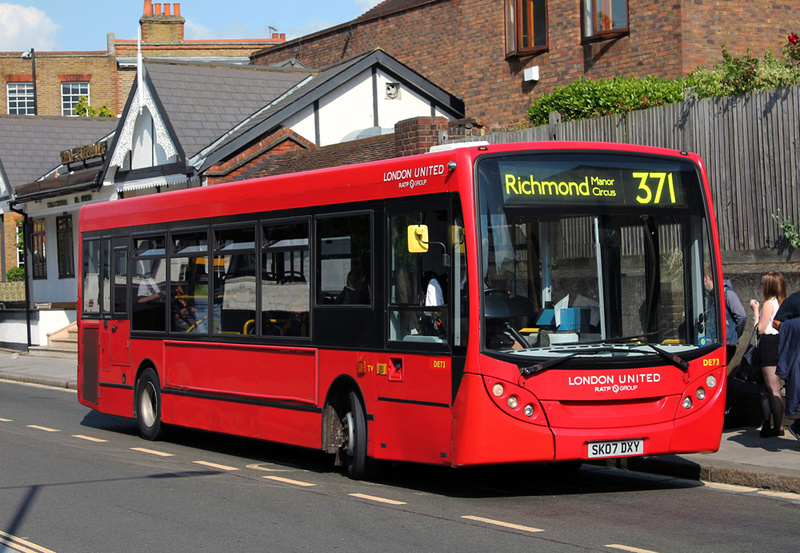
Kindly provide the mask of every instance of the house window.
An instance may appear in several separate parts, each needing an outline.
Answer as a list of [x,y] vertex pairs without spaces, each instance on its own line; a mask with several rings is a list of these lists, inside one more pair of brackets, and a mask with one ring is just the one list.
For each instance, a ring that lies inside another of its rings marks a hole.
[[628,32],[628,0],[582,0],[583,18],[583,39],[586,40],[606,38],[610,36],[616,36]]
[[547,0],[505,0],[505,22],[506,44],[506,55],[510,56],[533,53],[547,49]]
[[33,231],[31,235],[32,243],[32,253],[33,279],[47,279],[46,260],[45,227],[45,219],[33,220]]
[[89,91],[89,82],[62,82],[61,87],[62,91],[61,95],[62,99],[62,116],[68,116],[75,115],[74,110],[75,105],[79,102],[81,97],[85,97],[88,105],[90,100]]
[[11,82],[7,84],[7,113],[11,115],[35,115],[35,103],[33,83],[17,82]]
[[74,278],[73,251],[73,243],[72,222],[70,214],[56,218],[57,230],[57,248],[58,262],[59,278]]

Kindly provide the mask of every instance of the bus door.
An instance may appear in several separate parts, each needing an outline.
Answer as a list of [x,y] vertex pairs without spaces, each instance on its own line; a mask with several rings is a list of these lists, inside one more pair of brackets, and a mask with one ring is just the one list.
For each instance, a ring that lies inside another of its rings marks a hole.
[[381,427],[380,448],[375,455],[429,463],[449,464],[451,447],[452,360],[450,346],[452,335],[450,311],[453,295],[453,273],[451,265],[454,244],[448,196],[411,204],[399,205],[389,213],[388,252],[388,352],[376,355],[376,422],[387,420],[391,422]]

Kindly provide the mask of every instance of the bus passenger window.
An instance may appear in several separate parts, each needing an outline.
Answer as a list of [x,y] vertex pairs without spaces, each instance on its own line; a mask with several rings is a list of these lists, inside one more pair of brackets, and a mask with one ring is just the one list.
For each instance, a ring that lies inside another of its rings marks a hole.
[[309,337],[309,317],[310,289],[308,284],[310,268],[309,245],[309,222],[286,223],[263,225],[261,294],[262,298],[262,334],[269,336],[284,336]]
[[222,229],[215,231],[214,279],[213,304],[214,331],[225,334],[250,334],[255,332],[256,281],[255,242],[255,226],[242,228]]
[[371,240],[370,215],[363,214],[344,217],[317,219],[318,253],[318,291],[317,302],[327,304],[371,305]]
[[163,332],[166,328],[166,279],[165,242],[163,237],[151,239],[136,239],[136,248],[137,256],[133,264],[132,284],[135,296],[131,324],[133,330],[159,331]]

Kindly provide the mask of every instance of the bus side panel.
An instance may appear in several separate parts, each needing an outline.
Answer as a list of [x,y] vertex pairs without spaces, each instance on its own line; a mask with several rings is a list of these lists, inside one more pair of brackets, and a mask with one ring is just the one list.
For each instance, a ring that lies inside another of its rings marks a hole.
[[548,427],[525,422],[510,416],[503,412],[490,398],[482,376],[467,373],[463,377],[454,406],[453,441],[453,466],[499,463],[530,462],[549,462],[554,460],[555,453],[553,435]]
[[168,341],[165,345],[165,375],[162,385],[168,398],[164,400],[165,422],[238,435],[311,447],[320,447],[321,410],[316,407],[318,399],[317,351],[309,348],[280,347]]
[[375,419],[371,429],[374,434],[372,454],[377,458],[436,464],[450,464],[452,447],[451,374],[452,358],[444,356],[393,354],[377,354],[377,362],[375,378]]

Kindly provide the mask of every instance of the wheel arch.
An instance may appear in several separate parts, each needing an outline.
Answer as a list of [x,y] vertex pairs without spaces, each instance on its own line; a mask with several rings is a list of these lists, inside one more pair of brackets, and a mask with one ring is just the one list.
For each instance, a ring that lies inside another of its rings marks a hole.
[[337,454],[336,465],[340,465],[342,460],[337,457],[343,437],[342,427],[340,419],[346,411],[348,404],[348,396],[351,391],[355,393],[365,413],[368,413],[363,392],[357,382],[350,375],[342,375],[335,380],[328,389],[323,407],[322,428],[322,449],[327,452]]

